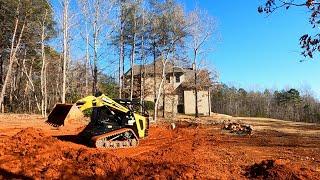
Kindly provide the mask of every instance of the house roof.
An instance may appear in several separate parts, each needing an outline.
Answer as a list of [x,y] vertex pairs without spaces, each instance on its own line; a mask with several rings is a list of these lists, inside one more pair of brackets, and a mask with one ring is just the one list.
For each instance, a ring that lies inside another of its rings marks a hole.
[[[202,70],[199,72],[197,72],[197,85],[199,90],[203,90],[207,89],[211,86],[212,82],[210,78],[210,75],[208,71],[206,70]],[[190,90],[195,88],[194,81],[194,71],[192,70],[185,74],[185,81],[182,82],[179,87],[185,90],[187,89]]]
[[[187,68],[175,66],[173,66],[173,63],[169,62],[167,62],[166,67],[166,74],[173,73],[173,72],[178,73],[187,73],[194,70],[191,69],[193,68]],[[159,59],[155,62],[156,74],[161,74],[162,72],[163,65],[161,60]],[[154,72],[154,63],[152,63],[144,66],[146,74],[153,74]],[[141,65],[134,65],[133,69],[134,75],[135,76],[140,75],[142,70],[143,70],[143,66]],[[125,76],[130,76],[131,74],[131,67],[125,74]]]
[[[170,74],[174,73],[179,74],[179,73],[184,74],[185,78],[184,77],[185,80],[180,84],[178,88],[187,89],[194,89],[194,72],[193,68],[175,67],[172,62],[167,62],[166,67],[166,74]],[[198,74],[198,88],[199,90],[204,89],[208,89],[212,83],[211,82],[210,75],[208,71],[206,70],[202,70],[196,74]],[[162,73],[162,71],[163,65],[161,60],[157,60],[155,63],[156,67],[156,73],[159,77]],[[149,64],[145,65],[146,74],[152,75],[154,72],[154,63]],[[133,68],[134,76],[139,76],[141,73],[143,66],[141,65],[135,65]],[[129,69],[125,74],[125,76],[130,76],[131,74],[131,69]]]

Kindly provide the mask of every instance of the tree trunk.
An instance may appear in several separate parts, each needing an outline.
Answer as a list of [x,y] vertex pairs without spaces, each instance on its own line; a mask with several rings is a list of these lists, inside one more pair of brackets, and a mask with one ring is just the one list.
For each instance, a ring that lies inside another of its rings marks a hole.
[[[174,90],[175,88],[175,51],[176,53],[175,48],[175,44],[173,49],[173,53],[172,66],[173,64],[172,70],[173,78],[173,82],[171,83],[171,80],[170,83],[172,84],[173,88]],[[176,102],[175,98],[175,94],[173,94],[172,103],[172,117],[175,117],[176,116],[175,109],[177,108],[174,108],[178,106],[177,105],[179,102],[177,104],[176,104],[175,100]],[[179,101],[179,99],[177,100]]]
[[89,35],[87,24],[86,25],[86,53],[85,68],[85,94],[88,95],[89,91],[89,75],[88,73],[90,56],[89,55]]
[[165,78],[165,72],[167,60],[166,58],[163,63],[162,70],[162,74],[161,78],[162,76],[160,83],[158,87],[158,91],[156,95],[156,98],[154,112],[154,121],[157,121],[158,108],[159,100],[161,96],[161,91],[163,90],[163,86]]
[[193,63],[194,69],[194,81],[195,89],[194,87],[195,95],[195,117],[197,118],[199,117],[198,108],[198,97],[197,82],[197,69],[196,62],[197,54],[197,50],[194,50],[194,59]]
[[[2,56],[0,55],[1,56],[0,63],[0,88],[2,86],[3,82],[3,68],[4,60]],[[1,106],[0,108],[1,110]]]
[[67,69],[68,47],[69,29],[69,23],[68,25],[69,15],[69,0],[64,0],[63,5],[63,77],[62,90],[62,94],[61,99],[62,103],[65,103],[66,97],[66,83]]
[[135,53],[135,42],[133,42],[131,56],[131,72],[130,87],[130,99],[132,102],[133,97],[134,85],[134,69]]
[[98,3],[95,6],[95,13],[93,25],[93,38],[94,42],[93,47],[94,51],[93,68],[93,82],[92,93],[94,96],[97,92],[98,76],[97,61],[98,63],[98,34],[99,36],[98,23],[99,12],[98,10],[99,6],[99,2],[95,2]]
[[163,94],[162,92],[163,96],[163,108],[162,117],[165,118],[165,97],[166,99],[165,95],[166,97],[165,92],[166,94],[165,89],[165,82],[164,80],[164,84],[162,88],[163,88]]
[[[131,60],[131,79],[130,83],[131,81],[130,90],[130,99],[132,102],[134,90],[134,70],[135,58],[136,42],[136,21],[134,16],[134,20],[133,35],[132,45]],[[135,14],[134,15],[135,17]]]
[[122,68],[123,64],[124,53],[123,52],[123,45],[122,38],[123,38],[121,34],[120,46],[119,44],[120,48],[119,63],[119,97],[121,100],[122,96],[122,90],[123,86],[122,81],[124,75],[123,74]]
[[[145,34],[144,28],[145,24],[143,23],[145,22],[144,15],[144,10],[142,13],[142,28],[141,45],[141,62],[142,66],[140,68],[140,104],[143,105],[144,107],[144,99],[145,77],[145,63],[144,40],[144,32]],[[142,106],[140,108],[140,112],[142,112]]]
[[121,3],[120,25],[120,36],[119,47],[120,51],[119,58],[119,98],[122,98],[122,93],[124,85],[123,83],[124,79],[124,14],[122,5]]
[[44,71],[44,116],[47,117],[48,101],[47,86],[47,64],[45,64]]
[[122,97],[127,96],[126,94],[128,93],[123,93],[123,91],[126,86],[126,77],[124,73],[125,71],[125,66],[124,61],[125,57],[124,52],[124,44],[123,42],[122,47],[123,51],[121,60],[122,62]]
[[208,113],[210,117],[211,115],[211,90],[209,86],[208,91],[208,106],[209,112]]
[[15,85],[15,76],[12,76],[14,77],[10,79],[12,79],[10,83],[12,84],[10,84],[9,99],[9,108],[10,106],[9,111],[9,112],[13,112],[13,105],[14,107],[13,100],[13,96],[12,98],[14,83]]
[[153,44],[153,77],[154,83],[153,81],[154,91],[153,89],[154,97],[154,104],[155,102],[154,109],[154,120],[156,121],[157,114],[157,110],[158,106],[156,105],[157,103],[157,95],[156,91],[157,93],[156,85],[157,81],[156,83],[156,45],[154,41]]
[[[163,105],[162,117],[165,118],[165,102],[166,94],[164,93],[166,93],[165,89],[166,81],[166,75],[165,70],[163,70],[164,74],[162,75],[165,77],[161,77],[164,79],[162,87],[162,100],[163,98],[162,107]],[[163,68],[165,68],[164,65]]]
[[46,85],[46,78],[45,73],[46,65],[45,48],[45,43],[44,45],[45,37],[45,23],[47,14],[47,10],[46,9],[45,14],[42,22],[42,26],[41,43],[41,53],[42,59],[41,76],[41,113],[43,117],[46,117],[46,109],[45,104],[46,104],[45,100],[46,92],[45,93]]

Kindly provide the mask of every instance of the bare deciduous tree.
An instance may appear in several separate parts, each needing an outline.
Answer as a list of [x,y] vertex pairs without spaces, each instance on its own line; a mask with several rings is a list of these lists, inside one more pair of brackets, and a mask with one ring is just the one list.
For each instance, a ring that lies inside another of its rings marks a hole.
[[89,24],[87,34],[91,36],[91,38],[86,38],[87,42],[92,49],[92,53],[93,57],[91,62],[92,68],[92,73],[93,78],[92,87],[92,94],[97,93],[98,87],[98,63],[100,54],[99,50],[100,50],[102,44],[106,41],[109,21],[111,9],[114,7],[113,1],[101,0],[80,0],[79,2],[83,8],[82,10],[85,20]]
[[158,61],[161,61],[161,66],[162,64],[160,76],[161,80],[157,87],[154,111],[154,120],[157,120],[159,101],[160,103],[160,98],[163,92],[163,89],[166,78],[166,70],[168,62],[173,58],[174,53],[173,53],[177,43],[184,40],[182,39],[186,37],[186,24],[184,21],[184,13],[181,7],[173,2],[169,1],[163,5],[165,10],[160,18],[157,18],[155,24],[156,25],[154,28],[159,30],[160,37],[159,44],[156,46],[161,54]]
[[63,55],[62,62],[63,60],[62,71],[62,88],[61,99],[62,103],[65,103],[66,99],[66,89],[67,77],[67,73],[68,57],[68,52],[70,52],[69,48],[69,42],[68,42],[70,39],[69,33],[70,29],[70,22],[69,24],[70,16],[69,12],[70,4],[70,0],[64,0],[61,2],[63,10],[62,18],[62,22],[63,40]]
[[208,42],[212,35],[216,27],[215,26],[213,18],[209,16],[206,12],[200,10],[200,9],[196,8],[193,12],[190,13],[189,20],[190,25],[189,28],[190,40],[193,57],[194,82],[195,100],[195,117],[199,117],[198,108],[198,103],[197,74],[197,66],[199,62],[199,59],[202,53],[204,53],[206,44]]
[[43,117],[45,117],[47,116],[46,112],[47,108],[47,84],[46,67],[47,65],[45,51],[45,42],[46,36],[45,32],[46,22],[48,12],[46,9],[44,14],[42,22],[40,23],[42,28],[41,37],[41,56],[42,60],[41,75],[41,113]]

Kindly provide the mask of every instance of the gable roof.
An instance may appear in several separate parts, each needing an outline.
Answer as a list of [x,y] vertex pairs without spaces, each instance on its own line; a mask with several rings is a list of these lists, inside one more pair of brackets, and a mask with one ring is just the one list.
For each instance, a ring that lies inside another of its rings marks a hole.
[[[161,74],[162,72],[163,65],[161,60],[159,59],[153,63],[144,65],[145,70],[146,74],[153,74],[154,72],[154,67],[156,70],[156,74]],[[177,73],[182,73],[184,74],[194,70],[191,69],[193,68],[187,68],[175,66],[169,61],[166,65],[166,74],[169,74],[174,72]],[[141,65],[134,65],[133,68],[134,76],[136,76],[140,75],[143,69],[143,66]],[[131,74],[131,67],[125,74],[125,76],[130,76]],[[155,67],[154,66],[155,63]]]
[[[166,67],[166,74],[173,74],[173,72],[176,74],[184,74],[184,78],[185,80],[176,88],[179,89],[181,88],[185,90],[187,89],[190,90],[194,89],[194,72],[193,68],[188,68],[173,66],[173,63],[169,62],[167,62]],[[205,69],[198,72],[198,85],[197,85],[199,90],[203,90],[207,89],[211,86],[212,82],[210,78],[210,73]],[[163,66],[162,61],[158,59],[155,63],[156,67],[156,72],[157,76],[161,76],[162,72],[162,68]],[[146,71],[146,75],[153,75],[154,71],[154,63],[152,63],[144,66]],[[141,65],[135,65],[133,68],[134,76],[138,76],[141,74],[143,66]],[[131,69],[129,69],[125,74],[127,77],[131,75]]]

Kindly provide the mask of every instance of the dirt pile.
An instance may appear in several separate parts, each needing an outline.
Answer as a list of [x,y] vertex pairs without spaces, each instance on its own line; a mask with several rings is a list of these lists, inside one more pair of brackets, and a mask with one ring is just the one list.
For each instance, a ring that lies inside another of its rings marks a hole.
[[286,165],[274,160],[265,160],[260,163],[255,163],[254,165],[247,167],[246,171],[247,171],[245,175],[249,178],[252,179],[277,179],[281,180],[292,179],[292,180],[299,179],[303,179],[312,177],[313,172],[309,169],[305,168],[299,168],[291,165],[291,166]]
[[[209,125],[193,123],[175,123],[176,127],[174,129],[167,123],[152,125],[150,129],[148,138],[141,140],[139,146],[135,148],[110,150],[89,148],[76,141],[76,131],[52,129],[42,121],[25,120],[25,124],[21,124],[21,119],[9,117],[5,124],[1,123],[2,119],[0,117],[0,130],[5,135],[0,137],[0,179],[16,178],[21,179],[33,178],[38,179],[155,179],[251,179],[293,179],[297,177],[301,179],[320,179],[320,156],[320,141],[319,136],[309,136],[281,133],[274,131],[262,131],[256,130],[252,136],[235,136],[228,133],[221,133],[221,125]],[[260,162],[266,159],[276,159],[277,160],[253,165],[253,162]],[[20,124],[20,129],[9,124]]]
[[105,178],[110,177],[122,179],[140,177],[153,177],[164,178],[169,177],[174,178],[189,178],[194,177],[194,170],[188,166],[167,162],[157,162],[136,160],[124,157],[118,157],[112,154],[107,150],[101,150],[84,147],[79,148],[70,146],[67,142],[63,142],[54,137],[48,136],[39,129],[28,128],[21,131],[12,137],[9,137],[2,142],[0,147],[2,153],[0,157],[0,179],[4,177],[9,178],[34,178],[67,179],[76,177],[87,178]]

